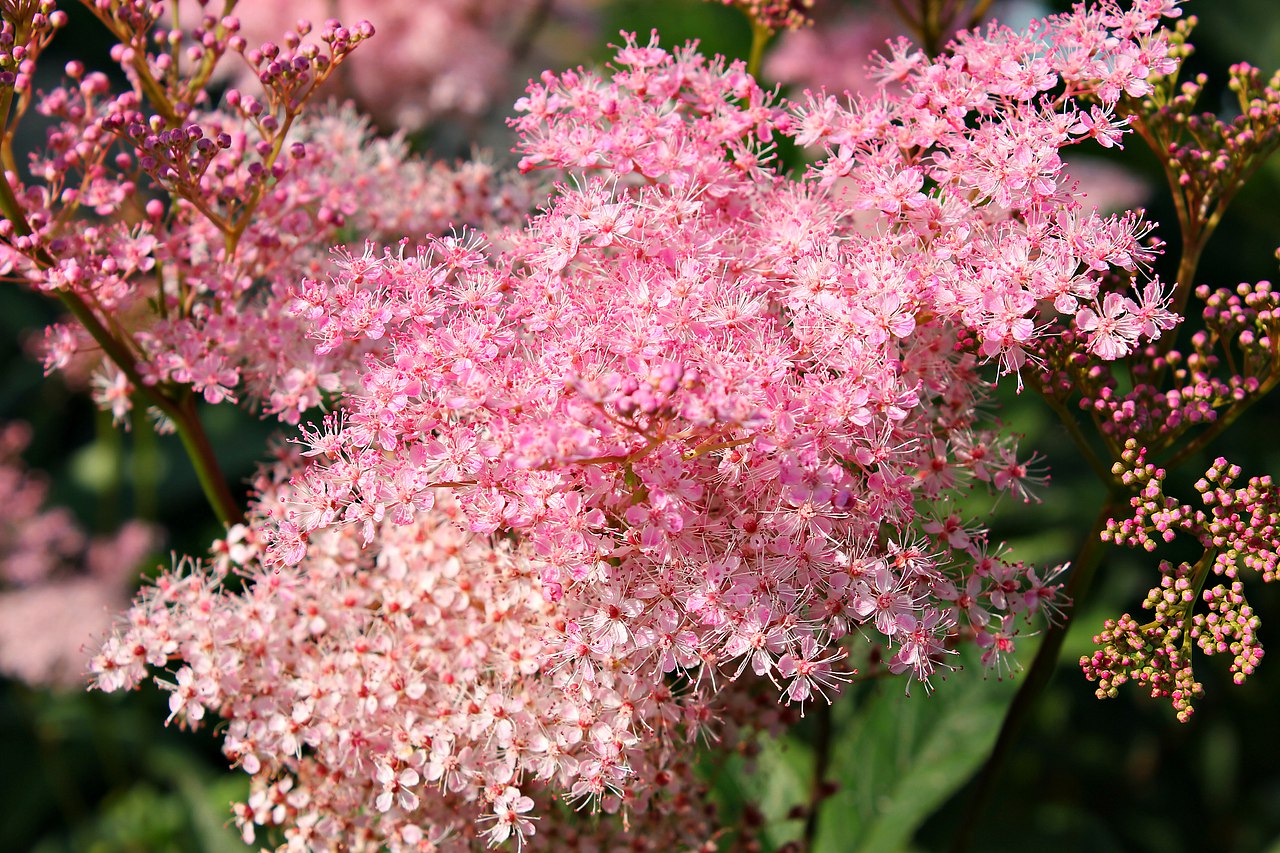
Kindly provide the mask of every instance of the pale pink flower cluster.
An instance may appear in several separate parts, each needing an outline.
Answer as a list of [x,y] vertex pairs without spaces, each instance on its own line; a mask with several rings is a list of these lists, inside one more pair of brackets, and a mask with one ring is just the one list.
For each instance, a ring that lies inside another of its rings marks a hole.
[[13,421],[0,427],[0,673],[35,686],[69,687],[83,685],[90,655],[86,649],[110,630],[113,617],[127,602],[134,571],[159,542],[158,530],[137,520],[126,523],[113,537],[89,537],[65,507],[45,508],[47,489],[45,479],[22,464],[21,455],[31,438],[29,425]]
[[[927,684],[961,639],[978,643],[989,666],[1002,667],[1025,617],[1054,605],[1058,586],[1032,568],[1002,559],[947,502],[972,482],[1023,495],[1038,479],[1005,438],[979,423],[983,360],[1018,372],[1053,321],[1072,321],[1100,357],[1120,355],[1168,325],[1158,282],[1132,296],[1103,290],[1104,273],[1138,270],[1152,254],[1143,220],[1085,210],[1062,171],[1061,148],[1090,139],[1109,145],[1124,129],[1110,111],[1121,94],[1145,95],[1148,75],[1173,69],[1158,19],[1177,10],[1170,0],[1144,0],[1128,12],[1108,3],[1048,19],[1022,34],[998,27],[962,36],[935,62],[903,43],[892,46],[877,75],[895,85],[870,99],[775,101],[737,64],[627,40],[608,75],[577,69],[531,83],[516,120],[523,170],[550,169],[565,179],[524,227],[347,251],[292,291],[294,311],[312,330],[319,359],[350,351],[340,411],[303,431],[302,460],[282,460],[287,489],[266,483],[252,526],[213,569],[180,568],[145,593],[94,665],[102,689],[129,687],[173,661],[172,714],[193,724],[211,711],[226,719],[226,750],[258,780],[254,798],[238,811],[243,825],[284,824],[294,846],[423,849],[472,837],[536,843],[555,796],[635,817],[688,803],[680,749],[709,719],[724,681],[769,683],[787,704],[829,699],[852,674],[844,660],[851,642],[872,646],[889,671]],[[825,150],[824,159],[798,179],[774,170],[770,145],[781,135]],[[242,593],[221,586],[233,557],[249,576]],[[665,827],[687,845],[698,833],[674,821]]]
[[534,57],[538,62],[576,60],[578,56],[562,56],[568,44],[581,43],[582,32],[592,0],[290,0],[238,3],[235,9],[242,35],[252,42],[278,41],[299,18],[319,21],[332,16],[345,20],[369,20],[379,33],[376,49],[354,56],[330,85],[329,93],[352,99],[382,126],[418,131],[443,117],[474,116],[503,105],[516,71]]
[[0,581],[6,585],[25,586],[40,582],[68,566],[85,547],[85,536],[70,512],[62,507],[44,508],[48,490],[47,480],[24,465],[20,456],[32,440],[30,426],[19,421],[0,426],[0,504],[4,510],[4,517],[0,521]]
[[[442,494],[437,508],[406,525],[381,522],[377,553],[362,548],[350,528],[319,533],[301,564],[274,571],[260,564],[251,532],[234,528],[212,565],[183,564],[144,590],[130,614],[130,627],[108,642],[94,663],[101,689],[132,687],[174,657],[182,661],[169,682],[171,718],[195,725],[211,712],[229,721],[222,736],[227,757],[253,776],[253,794],[235,812],[247,843],[255,840],[255,827],[284,827],[288,850],[470,850],[475,842],[533,841],[537,849],[556,850],[566,812],[550,808],[549,794],[558,790],[570,804],[623,812],[654,849],[712,837],[687,757],[691,742],[730,707],[712,705],[712,676],[692,682],[654,678],[651,655],[620,650],[618,655],[589,662],[563,646],[564,634],[597,618],[580,604],[547,600],[534,567],[512,542],[495,542],[463,532],[455,503]],[[595,832],[584,827],[575,849],[592,836],[607,849],[616,849],[618,827],[607,823]],[[292,495],[264,481],[271,494],[258,508],[275,515]],[[230,570],[243,574],[243,593],[223,586]],[[676,649],[689,640],[672,626]]]

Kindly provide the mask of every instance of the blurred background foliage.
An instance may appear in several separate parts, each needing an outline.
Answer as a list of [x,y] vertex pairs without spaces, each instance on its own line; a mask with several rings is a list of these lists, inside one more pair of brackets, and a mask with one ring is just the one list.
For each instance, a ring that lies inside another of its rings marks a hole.
[[[1269,662],[1242,687],[1232,685],[1224,662],[1200,657],[1197,672],[1207,692],[1190,724],[1177,724],[1168,705],[1127,688],[1116,701],[1099,702],[1075,665],[1104,619],[1137,608],[1156,574],[1151,556],[1113,551],[1075,619],[1054,681],[1040,702],[980,822],[972,849],[980,851],[1280,851],[1280,666]],[[703,773],[730,829],[772,851],[797,842],[809,820],[818,851],[946,850],[970,803],[969,781],[986,757],[1019,680],[988,678],[971,668],[907,697],[895,679],[854,684],[831,709],[814,709],[790,735],[756,744],[753,755],[707,756]],[[220,853],[246,849],[229,823],[228,802],[246,795],[246,777],[227,771],[212,734],[165,727],[166,697],[154,688],[126,697],[40,690],[0,679],[0,851],[182,851]],[[122,435],[82,396],[45,377],[24,350],[55,313],[49,301],[11,286],[0,290],[0,419],[30,421],[36,434],[25,460],[51,477],[51,502],[70,507],[91,532],[108,532],[130,516],[155,520],[169,531],[166,550],[199,555],[219,532],[177,441],[142,429]],[[1045,453],[1054,479],[1039,505],[1001,505],[996,535],[1023,559],[1050,564],[1071,559],[1103,498],[1102,489],[1078,461],[1062,428],[1030,394],[1020,399],[1006,388],[1001,397],[1002,418],[1025,436],[1023,447]],[[1223,84],[1229,63],[1246,59],[1269,73],[1280,64],[1280,10],[1272,0],[1222,0],[1211,5],[1190,0],[1186,11],[1201,16],[1191,68],[1213,78],[1204,109],[1231,109]],[[1240,196],[1204,256],[1199,280],[1217,286],[1275,277],[1280,231],[1280,162],[1272,162]],[[751,35],[734,10],[695,0],[616,0],[601,5],[598,43],[580,46],[585,59],[603,60],[617,31],[660,31],[665,45],[698,37],[706,51],[745,57]],[[276,427],[230,407],[205,410],[205,420],[231,481],[244,484]],[[1250,474],[1280,474],[1280,409],[1273,397],[1207,453],[1227,453]],[[1136,139],[1117,159],[1152,183],[1151,218],[1176,222],[1157,165]],[[1250,597],[1263,618],[1262,640],[1275,642],[1280,621],[1280,590],[1254,587]],[[820,762],[827,784],[818,814],[806,816]],[[1171,279],[1178,236],[1166,228],[1159,234],[1172,245],[1160,272]],[[79,40],[73,47],[79,55],[105,49]],[[1024,662],[1034,653],[1034,638],[1021,652]],[[1018,6],[1020,18],[1045,11]]]

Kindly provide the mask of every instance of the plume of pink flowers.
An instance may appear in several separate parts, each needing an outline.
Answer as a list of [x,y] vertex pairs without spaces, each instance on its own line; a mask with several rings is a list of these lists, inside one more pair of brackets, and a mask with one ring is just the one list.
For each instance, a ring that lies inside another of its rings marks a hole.
[[[962,36],[936,61],[899,42],[878,63],[877,78],[895,84],[871,98],[776,100],[737,64],[627,39],[609,72],[549,72],[530,85],[514,120],[523,171],[545,170],[561,181],[526,225],[347,250],[292,291],[292,311],[311,331],[317,357],[353,351],[338,388],[343,404],[264,476],[248,529],[235,529],[209,566],[183,564],[148,588],[94,663],[101,689],[129,688],[172,663],[171,718],[194,725],[213,713],[225,719],[224,750],[255,779],[255,796],[236,811],[244,827],[282,824],[293,848],[417,849],[485,841],[546,844],[559,820],[550,798],[657,820],[685,843],[701,834],[682,749],[761,684],[795,708],[828,699],[854,675],[846,660],[851,645],[879,647],[886,669],[927,686],[960,641],[977,643],[988,665],[1001,668],[1026,616],[1055,607],[1054,575],[1002,558],[977,523],[958,517],[949,501],[974,483],[1024,496],[1041,478],[1008,439],[979,419],[984,361],[1011,375],[1028,368],[1048,330],[1066,322],[1096,358],[1120,357],[1174,322],[1158,281],[1131,293],[1103,283],[1111,270],[1138,273],[1153,251],[1139,215],[1108,216],[1084,207],[1062,168],[1061,149],[1084,141],[1114,142],[1125,129],[1112,111],[1118,97],[1149,93],[1148,76],[1174,67],[1158,22],[1177,8],[1166,0],[1144,0],[1126,12],[1109,2],[1043,20],[1023,34],[996,26]],[[809,173],[792,178],[774,168],[771,145],[784,136],[826,152]]]

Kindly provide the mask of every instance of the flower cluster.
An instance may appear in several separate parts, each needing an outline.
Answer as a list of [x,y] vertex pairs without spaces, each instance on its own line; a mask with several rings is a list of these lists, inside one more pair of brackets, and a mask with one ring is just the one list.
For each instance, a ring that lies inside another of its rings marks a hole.
[[[1203,508],[1182,503],[1164,492],[1165,471],[1146,461],[1145,452],[1131,439],[1115,472],[1139,491],[1131,501],[1133,516],[1110,522],[1104,536],[1108,541],[1152,551],[1182,533],[1197,539],[1204,554],[1195,564],[1161,562],[1161,582],[1143,602],[1155,615],[1154,621],[1140,626],[1128,613],[1116,620],[1108,620],[1095,640],[1102,648],[1079,660],[1087,678],[1098,683],[1098,697],[1115,697],[1121,684],[1131,680],[1149,686],[1153,697],[1169,697],[1181,721],[1191,717],[1194,700],[1203,694],[1202,685],[1194,679],[1191,657],[1195,646],[1206,654],[1230,653],[1233,678],[1239,684],[1252,673],[1263,655],[1257,632],[1259,621],[1245,598],[1241,570],[1268,582],[1274,580],[1280,563],[1280,498],[1271,477],[1255,477],[1238,487],[1241,470],[1219,457],[1195,485]],[[1209,577],[1217,575],[1225,581],[1208,587]]]
[[[851,6],[826,2],[815,7],[815,25],[783,33],[763,61],[763,74],[767,79],[788,85],[794,90],[821,90],[851,98],[875,98],[878,84],[874,76],[875,66],[871,59],[893,39],[913,28],[913,21],[891,13],[885,3]],[[1084,203],[1106,213],[1138,208],[1149,196],[1152,188],[1140,175],[1109,160],[1073,151],[1067,154],[1066,169],[1071,178],[1079,182]],[[946,16],[939,26],[963,17],[963,7],[957,7],[954,16]],[[977,19],[967,25],[977,27]]]
[[7,585],[25,586],[36,583],[68,567],[85,546],[85,537],[69,511],[64,508],[43,509],[48,490],[46,481],[22,463],[21,454],[30,443],[31,431],[28,425],[18,422],[5,424],[0,430],[0,501],[6,513],[0,528],[0,580]]
[[[137,390],[188,387],[209,402],[241,400],[292,423],[340,385],[342,371],[360,358],[357,351],[317,355],[290,309],[292,288],[303,276],[320,274],[328,261],[328,247],[349,234],[387,238],[516,220],[530,204],[528,192],[481,160],[452,167],[409,159],[403,138],[378,139],[351,109],[301,112],[304,101],[372,30],[367,24],[350,30],[330,21],[313,43],[305,20],[278,45],[248,48],[235,18],[205,18],[193,32],[158,30],[158,9],[103,3],[97,12],[122,41],[115,55],[136,86],[113,94],[107,75],[68,63],[68,84],[33,100],[35,107],[53,121],[45,145],[31,157],[29,184],[10,171],[11,195],[0,234],[0,269],[67,303],[74,317],[48,328],[44,353],[46,368],[91,372],[96,401],[123,420]],[[224,53],[239,50],[264,91],[259,97],[228,90],[221,108],[210,106],[201,85]],[[53,23],[30,23],[29,55]],[[189,45],[180,58],[146,48]],[[12,83],[25,102],[33,93]]]
[[[561,643],[567,625],[589,625],[598,614],[544,597],[536,567],[509,542],[495,542],[462,531],[456,505],[442,493],[436,507],[407,525],[382,522],[377,553],[362,549],[352,529],[335,529],[316,536],[302,563],[275,571],[262,566],[251,530],[234,528],[211,565],[182,564],[145,589],[131,612],[129,628],[108,642],[93,664],[101,689],[134,687],[148,672],[175,657],[183,661],[169,682],[171,717],[193,725],[212,712],[229,721],[223,737],[226,756],[253,776],[253,795],[235,811],[248,843],[256,827],[285,826],[288,849],[471,849],[471,841],[529,840],[538,820],[537,849],[556,849],[550,793],[558,791],[572,803],[625,811],[653,846],[711,836],[685,752],[711,721],[733,713],[732,703],[713,704],[710,678],[696,682],[654,679],[647,654],[621,652],[594,667]],[[279,515],[294,495],[275,481],[298,467],[295,457],[263,475],[259,512]],[[672,617],[668,669],[690,652]]]
[[[1052,19],[1023,36],[998,27],[957,40],[954,59],[933,62],[901,44],[880,68],[896,89],[873,102],[776,102],[739,65],[627,40],[609,77],[583,70],[543,76],[517,105],[522,170],[553,170],[565,179],[525,227],[336,253],[330,272],[296,285],[292,310],[311,327],[318,354],[365,353],[342,386],[342,410],[304,431],[301,454],[264,482],[251,531],[213,567],[176,570],[146,592],[95,663],[100,688],[134,687],[152,667],[180,662],[170,686],[174,717],[195,724],[211,711],[228,720],[226,751],[259,781],[242,824],[285,823],[292,843],[418,847],[481,833],[490,841],[533,838],[552,795],[637,817],[689,808],[680,747],[732,701],[722,686],[749,672],[797,706],[828,697],[853,675],[844,660],[854,638],[870,644],[890,671],[927,684],[960,638],[979,644],[990,667],[1003,666],[1023,617],[1053,607],[1058,586],[1033,568],[1000,558],[980,530],[945,505],[972,482],[1022,494],[1039,479],[1006,439],[977,421],[984,359],[1016,372],[1052,319],[1070,317],[1095,351],[1118,355],[1168,325],[1157,284],[1135,298],[1102,291],[1102,271],[1135,270],[1150,254],[1141,220],[1083,210],[1057,156],[1067,144],[1119,134],[1105,109],[1166,61],[1156,22],[1171,4],[1150,1],[1126,17],[1110,6]],[[775,171],[769,147],[779,135],[825,148],[827,157],[799,179]],[[242,592],[224,582],[232,555],[249,576]],[[1105,105],[1086,112],[1072,97],[1085,91]]]

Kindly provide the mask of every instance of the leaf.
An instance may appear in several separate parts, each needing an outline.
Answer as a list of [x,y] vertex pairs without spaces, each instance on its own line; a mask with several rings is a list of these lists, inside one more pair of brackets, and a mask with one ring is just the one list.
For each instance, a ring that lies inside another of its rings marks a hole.
[[750,759],[738,754],[726,756],[713,752],[704,757],[703,765],[712,796],[719,809],[721,824],[726,827],[750,827],[746,817],[750,809],[756,809],[765,821],[757,833],[766,850],[774,850],[791,841],[799,840],[803,830],[803,820],[787,818],[794,806],[806,804],[809,800],[815,761],[813,749],[797,737],[787,736],[778,739],[762,736],[756,741],[761,751]]
[[930,696],[918,689],[908,698],[897,680],[879,683],[873,694],[859,705],[844,699],[833,710],[832,754],[828,777],[840,786],[822,805],[813,850],[868,853],[903,850],[924,820],[968,780],[987,757],[1018,684],[1016,680],[981,679],[981,666],[972,666],[941,683]]
[[197,839],[203,853],[243,853],[247,849],[231,824],[230,802],[246,799],[248,794],[248,777],[240,773],[212,775],[188,753],[174,749],[157,750],[153,762],[156,773],[170,779],[185,802],[192,835]]

